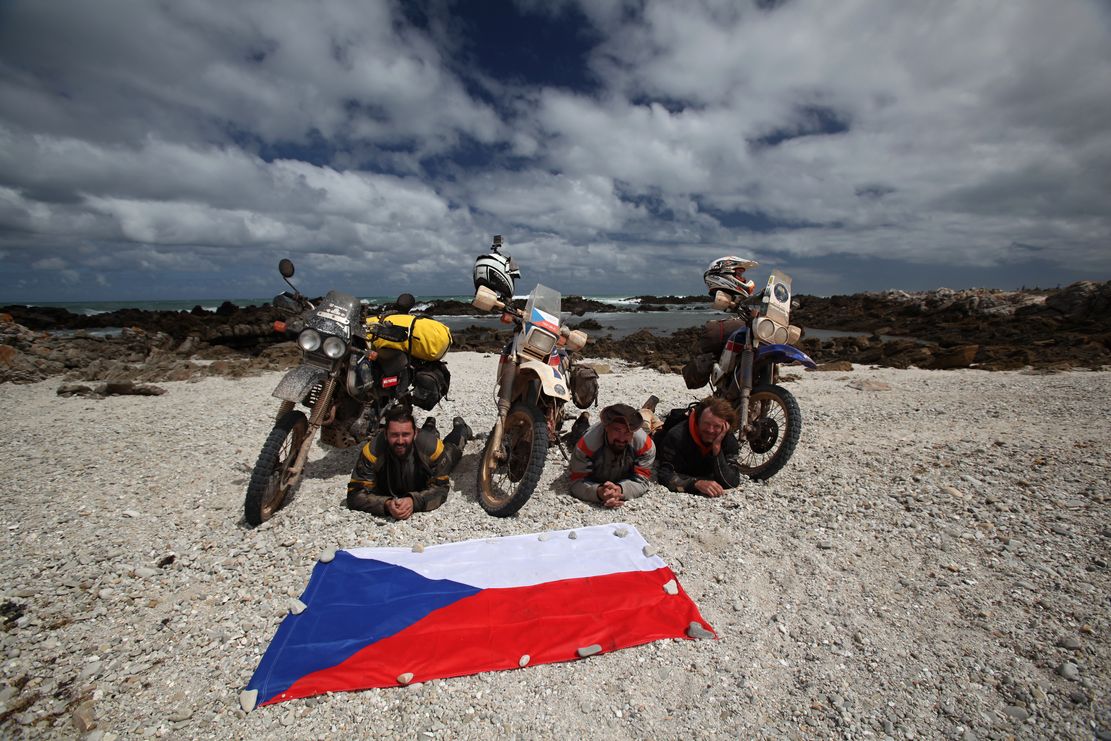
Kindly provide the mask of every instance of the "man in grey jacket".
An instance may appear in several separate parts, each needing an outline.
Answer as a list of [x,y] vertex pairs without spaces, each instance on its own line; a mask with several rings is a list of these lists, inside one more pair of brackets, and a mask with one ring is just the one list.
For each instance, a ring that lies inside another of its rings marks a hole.
[[626,404],[614,404],[603,409],[600,415],[601,421],[588,429],[576,443],[571,458],[571,493],[577,498],[590,502],[597,502],[608,508],[618,508],[627,500],[641,496],[648,489],[655,459],[655,445],[643,427],[643,419],[639,411]]

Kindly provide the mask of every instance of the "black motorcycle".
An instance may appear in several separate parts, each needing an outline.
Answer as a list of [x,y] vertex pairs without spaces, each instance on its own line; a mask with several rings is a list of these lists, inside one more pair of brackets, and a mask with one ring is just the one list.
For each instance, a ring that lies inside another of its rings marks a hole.
[[[415,404],[426,410],[434,407],[447,392],[451,378],[443,362],[418,360],[402,348],[410,339],[410,328],[391,323],[388,313],[367,324],[362,303],[350,294],[332,290],[315,305],[293,287],[294,264],[286,258],[279,262],[280,273],[293,290],[276,296],[273,305],[295,317],[287,322],[276,322],[276,330],[295,336],[302,351],[301,363],[286,373],[272,394],[281,400],[274,425],[261,450],[248,485],[244,507],[245,521],[251,528],[265,522],[287,503],[302,480],[309,452],[318,431],[323,444],[343,449],[362,443],[377,431],[387,410],[396,404]],[[416,302],[412,294],[400,294],[395,310],[404,317]]]

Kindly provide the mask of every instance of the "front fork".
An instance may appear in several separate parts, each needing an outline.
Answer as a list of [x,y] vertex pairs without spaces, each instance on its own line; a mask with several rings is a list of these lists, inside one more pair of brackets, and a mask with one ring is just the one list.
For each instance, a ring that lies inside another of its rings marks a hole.
[[505,421],[512,403],[512,391],[516,379],[518,367],[516,363],[508,360],[503,355],[501,372],[499,376],[498,395],[497,400],[498,416],[491,434],[489,443],[493,451],[492,463],[496,464],[504,462],[506,455],[501,449],[501,445],[504,434]]
[[740,403],[739,407],[740,413],[741,433],[746,436],[751,432],[751,425],[749,421],[749,408],[752,383],[754,356],[754,351],[751,341],[747,341],[742,351],[740,365]]
[[331,402],[337,386],[336,374],[332,374],[325,383],[321,392],[309,415],[309,423],[307,433],[293,463],[287,471],[287,486],[294,488],[299,481],[313,440],[321,426],[329,420],[335,413]]

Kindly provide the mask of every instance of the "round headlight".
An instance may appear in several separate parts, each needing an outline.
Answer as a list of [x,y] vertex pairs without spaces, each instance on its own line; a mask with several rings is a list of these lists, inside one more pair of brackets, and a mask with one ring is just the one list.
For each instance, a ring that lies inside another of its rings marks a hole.
[[772,341],[777,327],[773,321],[765,317],[760,317],[755,324],[755,334],[761,341],[768,342]]
[[312,329],[305,329],[300,334],[298,338],[298,344],[305,352],[313,352],[320,348],[321,344],[321,338],[318,332]]
[[346,343],[339,338],[333,336],[325,339],[323,343],[323,350],[324,354],[333,359],[337,359],[343,356],[346,351]]

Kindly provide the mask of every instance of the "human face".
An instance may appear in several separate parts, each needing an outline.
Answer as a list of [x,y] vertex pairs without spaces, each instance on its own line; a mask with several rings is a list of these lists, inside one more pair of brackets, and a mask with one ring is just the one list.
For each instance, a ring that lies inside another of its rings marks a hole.
[[607,440],[611,450],[618,453],[630,444],[634,433],[624,421],[615,421],[605,427]]
[[405,458],[411,450],[415,433],[414,425],[408,421],[390,421],[387,426],[386,433],[388,445],[395,456],[399,458]]
[[715,415],[707,408],[702,411],[699,418],[698,425],[699,434],[703,442],[707,444],[715,440],[725,432],[729,427],[729,423],[725,420]]

